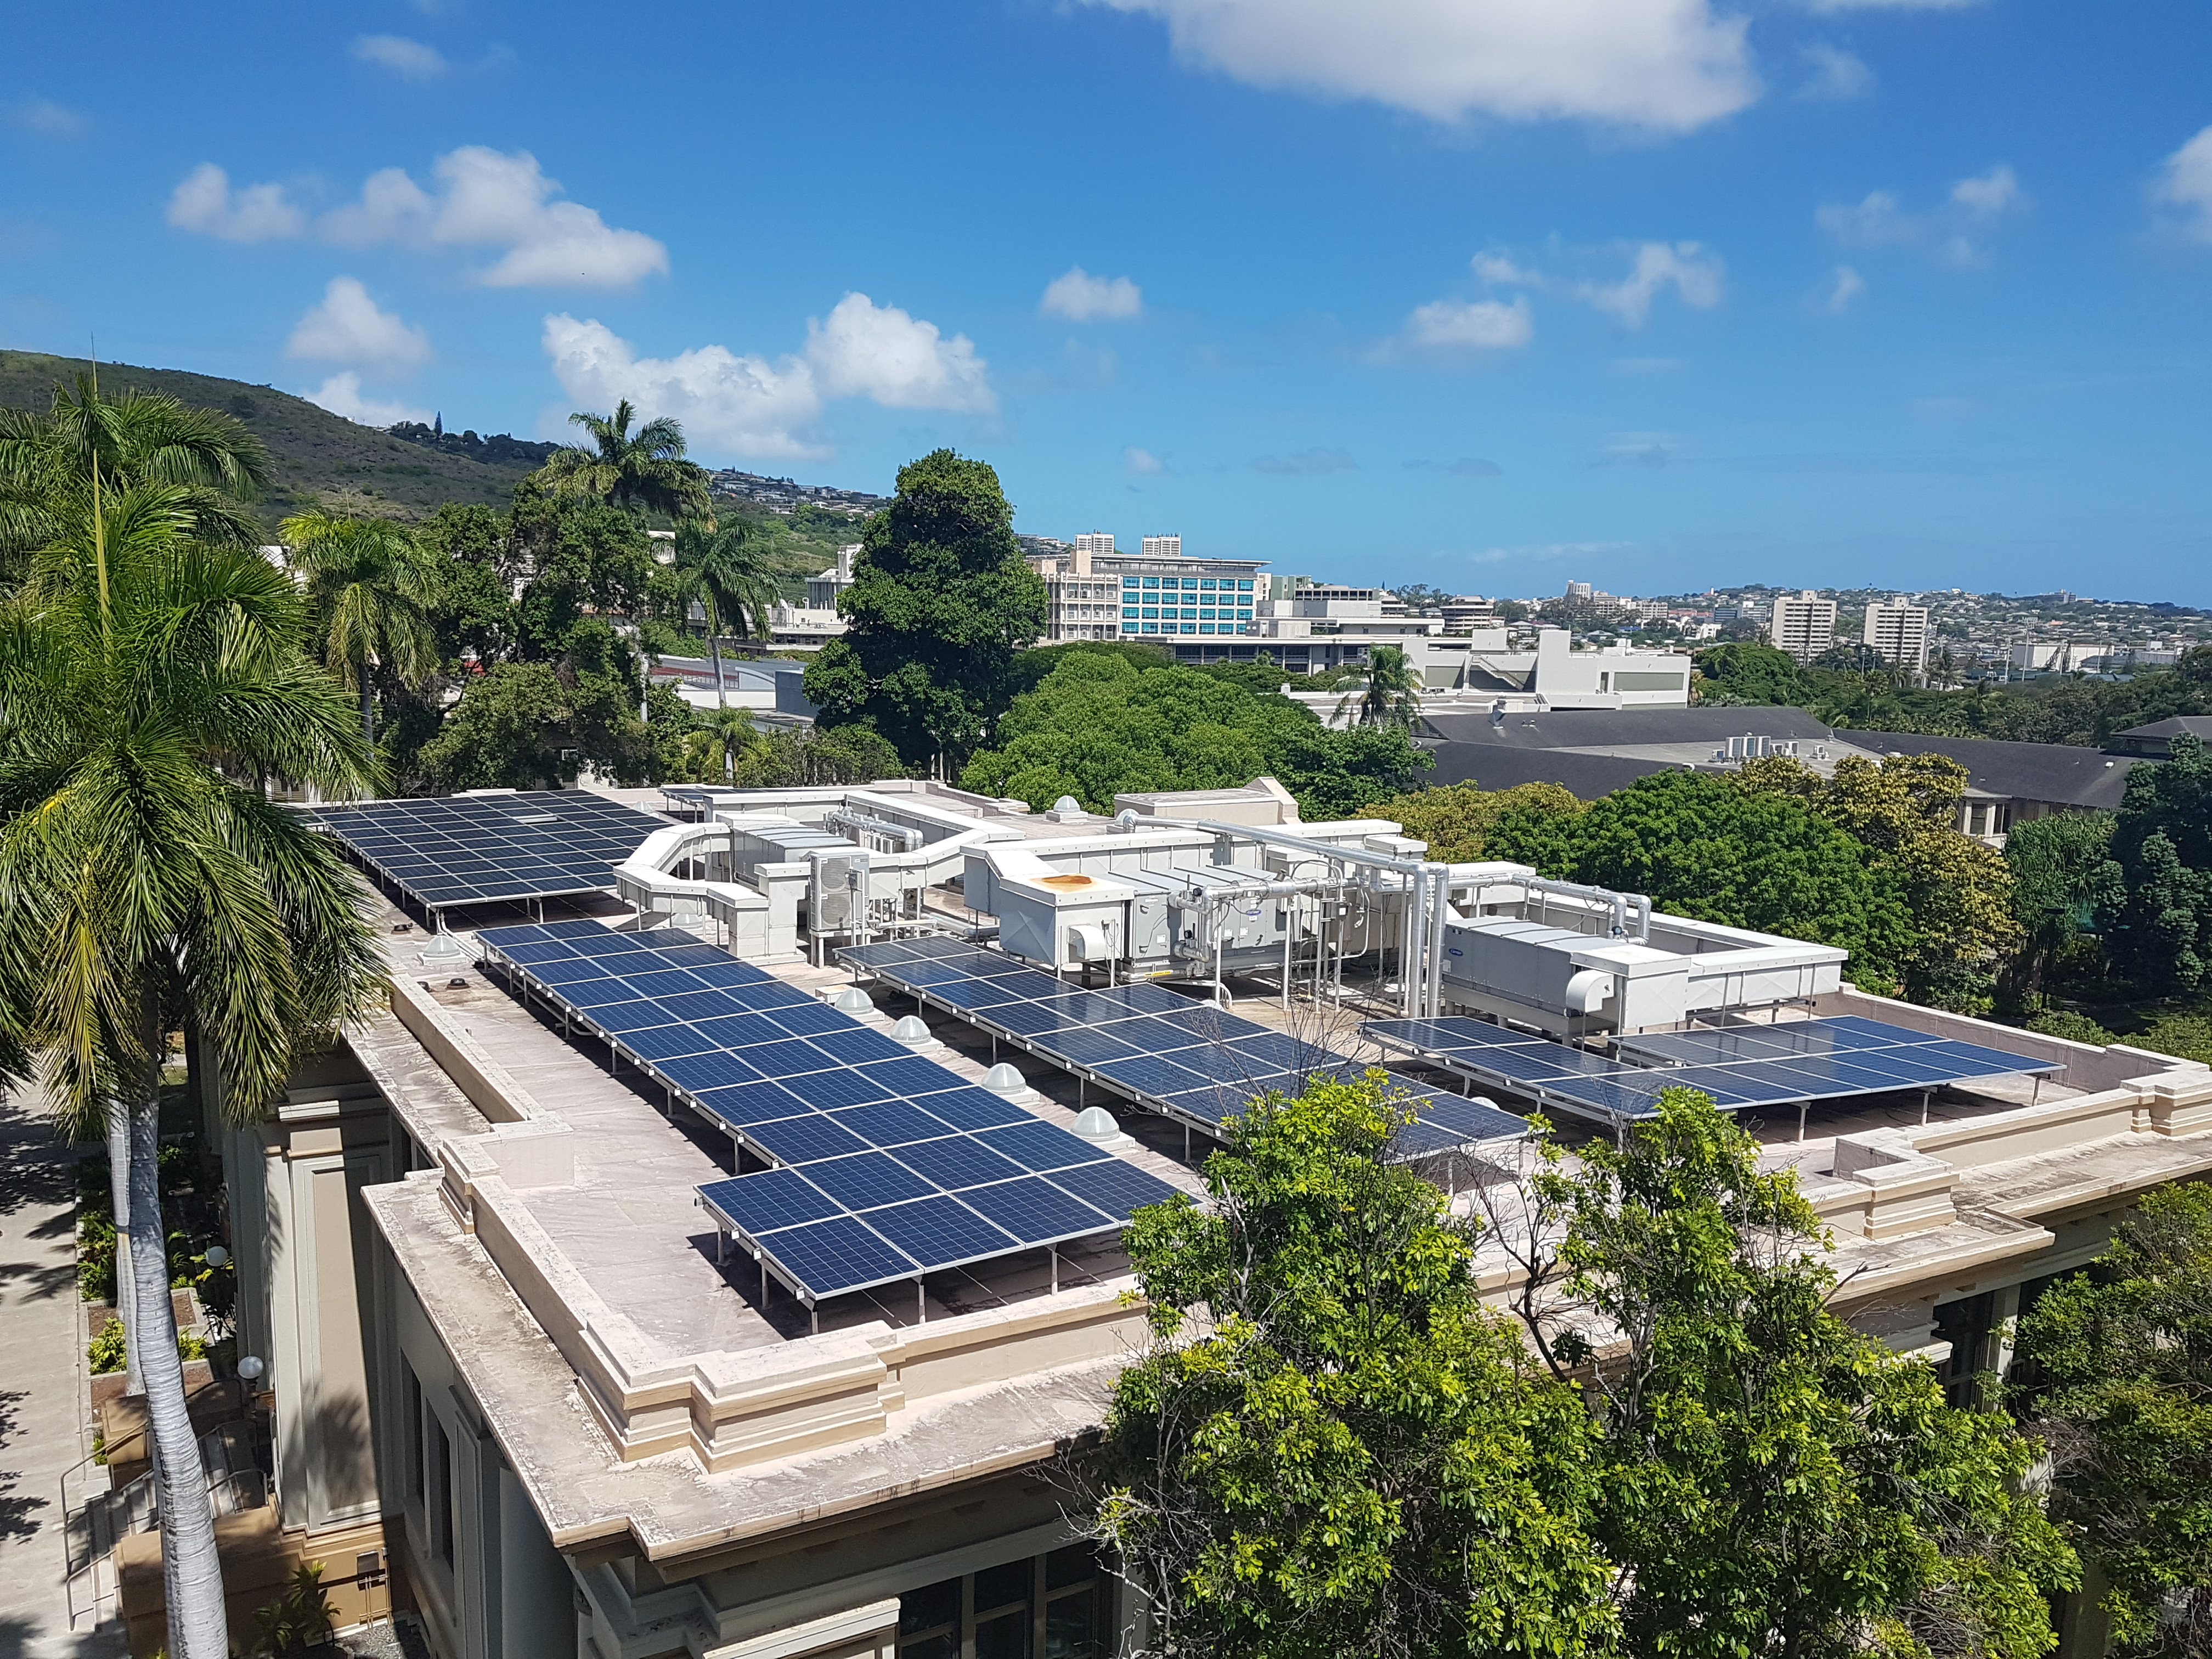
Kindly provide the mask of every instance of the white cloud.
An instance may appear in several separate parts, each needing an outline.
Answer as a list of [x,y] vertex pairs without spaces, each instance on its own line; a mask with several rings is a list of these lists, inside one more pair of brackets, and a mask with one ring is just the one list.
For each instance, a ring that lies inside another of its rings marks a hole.
[[325,215],[319,228],[326,240],[358,246],[391,240],[404,245],[502,248],[505,253],[472,279],[490,287],[576,284],[618,288],[669,268],[665,245],[640,232],[608,227],[597,211],[576,203],[550,200],[562,188],[526,150],[507,154],[481,146],[466,146],[438,159],[432,169],[441,192],[425,191],[403,168],[385,169],[366,181],[360,201]]
[[428,362],[433,354],[425,331],[378,307],[361,281],[343,275],[330,281],[323,301],[303,315],[291,335],[287,349],[295,357],[400,368],[412,367]]
[[2028,198],[2011,166],[1997,164],[1985,173],[1956,180],[1943,203],[1924,213],[1908,213],[1894,193],[1877,189],[1856,204],[1825,204],[1815,211],[1816,224],[1844,246],[1922,246],[1932,248],[1941,263],[1962,267],[1981,264],[1988,255],[1984,234],[2006,216],[2027,205]]
[[356,60],[387,69],[406,79],[421,82],[436,78],[447,73],[450,66],[444,56],[433,46],[403,36],[376,34],[356,37],[351,46],[351,54]]
[[1506,119],[1581,118],[1663,131],[1689,131],[1743,108],[1758,96],[1742,17],[1716,15],[1709,0],[1091,0],[1165,21],[1178,58],[1262,88],[1299,89],[1328,97],[1369,99],[1444,122],[1478,113]]
[[846,295],[823,321],[809,320],[806,356],[820,379],[825,396],[866,395],[884,406],[981,413],[994,410],[997,400],[988,381],[987,364],[964,334],[945,339],[937,326],[895,307],[877,307],[867,295],[855,292]]
[[1798,94],[1807,99],[1844,100],[1863,95],[1873,88],[1874,77],[1870,68],[1856,54],[1826,43],[1813,43],[1802,49],[1801,57],[1813,72]]
[[2212,126],[2206,126],[2163,162],[2154,197],[2157,201],[2180,208],[2186,216],[2185,230],[2194,240],[2212,241]]
[[1097,319],[1123,319],[1137,316],[1141,309],[1141,289],[1127,276],[1108,278],[1091,276],[1078,264],[1051,283],[1044,291],[1040,306],[1041,312],[1077,321]]
[[[665,245],[641,232],[608,227],[597,211],[574,202],[550,199],[562,190],[527,150],[507,154],[478,145],[450,151],[432,165],[437,191],[425,191],[403,168],[386,168],[368,178],[357,201],[324,214],[313,228],[323,240],[349,246],[390,243],[416,247],[489,248],[500,251],[491,264],[471,273],[471,281],[486,287],[572,284],[618,288],[669,268]],[[308,229],[307,216],[273,183],[234,191],[222,168],[204,163],[179,185],[168,208],[171,224],[240,241],[301,235]]]
[[330,377],[319,388],[301,393],[306,399],[345,418],[364,425],[382,428],[406,421],[428,424],[433,412],[394,401],[383,401],[362,397],[360,375],[351,370]]
[[1631,272],[1618,283],[1583,283],[1577,293],[1599,308],[1613,313],[1628,327],[1639,328],[1647,321],[1652,303],[1661,290],[1671,286],[1683,304],[1705,309],[1718,304],[1725,294],[1724,263],[1717,256],[1705,254],[1698,242],[1674,243],[1645,242],[1638,248]]
[[810,319],[805,351],[774,361],[708,344],[665,359],[645,358],[602,323],[561,313],[546,317],[542,343],[559,382],[574,406],[603,409],[627,398],[648,418],[667,414],[681,421],[696,444],[756,457],[819,459],[834,452],[814,429],[830,399],[860,395],[887,407],[985,413],[997,407],[985,363],[965,335],[945,338],[936,326],[894,307],[878,307],[864,294],[846,295],[824,319]]
[[1856,270],[1847,264],[1838,264],[1814,295],[1814,301],[1819,309],[1831,315],[1842,315],[1848,312],[1867,291],[1866,281]]
[[1540,274],[1516,264],[1509,255],[1485,252],[1475,255],[1471,261],[1471,268],[1477,277],[1486,283],[1502,286],[1543,287],[1544,280]]
[[11,123],[27,130],[51,137],[74,137],[85,131],[88,124],[82,112],[45,97],[30,97],[8,106],[7,115]]
[[1126,471],[1133,475],[1146,476],[1158,475],[1166,471],[1165,462],[1148,450],[1136,446],[1127,446],[1122,451],[1122,460]]
[[2023,195],[2013,167],[1998,164],[1984,174],[1968,177],[1955,183],[1949,198],[1972,216],[1984,218],[1999,216],[2021,202]]
[[247,242],[295,236],[303,234],[307,226],[306,214],[289,199],[282,185],[266,183],[234,190],[223,168],[204,162],[180,182],[173,194],[166,216],[170,225],[230,240]]
[[574,406],[602,410],[627,398],[648,418],[671,415],[683,422],[693,443],[757,457],[817,459],[831,453],[805,433],[821,414],[823,400],[811,368],[803,358],[787,356],[776,363],[713,345],[687,350],[670,359],[639,358],[631,346],[595,319],[580,321],[565,313],[546,317],[542,343],[562,389]]
[[1533,337],[1533,316],[1525,297],[1516,297],[1510,304],[1494,301],[1462,301],[1441,300],[1418,307],[1408,318],[1404,337],[1410,344],[1426,350],[1448,351],[1514,349],[1528,344]]

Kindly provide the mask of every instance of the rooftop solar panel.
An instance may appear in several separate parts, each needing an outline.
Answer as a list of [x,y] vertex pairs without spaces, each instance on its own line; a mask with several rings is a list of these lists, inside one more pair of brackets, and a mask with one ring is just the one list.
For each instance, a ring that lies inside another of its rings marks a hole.
[[1038,1245],[1081,1236],[1096,1231],[1109,1218],[1102,1212],[1039,1176],[1032,1176],[963,1192],[960,1200],[1023,1243]]
[[1135,1209],[1172,1200],[1178,1191],[1162,1180],[1125,1162],[1110,1158],[1054,1172],[1048,1177],[1052,1183],[1116,1218],[1127,1219]]
[[[768,975],[672,929],[618,934],[590,921],[486,930],[478,939],[507,971],[583,1019],[777,1169],[702,1186],[702,1198],[808,1301],[1021,1248],[1116,1229],[1127,1210],[1082,1204],[1055,1188],[1021,1200],[1030,1171],[1114,1159],[1091,1146]],[[1049,1237],[1018,1237],[948,1195],[985,1187],[1018,1189],[993,1201],[1024,1211],[1032,1233],[1044,1217],[1056,1229]],[[1115,1190],[1150,1195],[1149,1177],[1133,1170]],[[893,1210],[896,1245],[866,1219]]]
[[406,799],[300,809],[309,820],[343,841],[362,861],[427,909],[501,900],[554,896],[611,890],[617,866],[667,820],[591,792],[577,790]]
[[[1147,1107],[1212,1133],[1257,1095],[1274,1088],[1302,1092],[1316,1074],[1351,1075],[1364,1069],[1351,1059],[1316,1045],[1304,1044],[1255,1021],[1147,983],[1083,991],[1015,963],[1004,954],[951,941],[908,940],[848,948],[840,957],[1083,1075],[1103,1082]],[[1460,1115],[1454,1121],[1500,1135],[1525,1132],[1521,1121],[1493,1113],[1476,1120]],[[1407,1134],[1403,1150],[1423,1151],[1446,1130]]]
[[822,1297],[913,1277],[920,1266],[854,1217],[839,1216],[765,1233],[758,1237],[759,1246],[792,1274]]
[[950,1266],[1019,1249],[1020,1242],[952,1197],[935,1195],[871,1211],[864,1216],[867,1225],[924,1267]]
[[1362,1029],[1388,1046],[1419,1053],[1452,1069],[1607,1115],[1648,1115],[1667,1088],[1698,1087],[1725,1108],[1819,1100],[1933,1086],[2009,1073],[2042,1073],[2062,1068],[2029,1055],[1952,1040],[1857,1016],[1636,1035],[1622,1040],[1623,1060],[1613,1060],[1462,1016],[1432,1020],[1373,1022]]

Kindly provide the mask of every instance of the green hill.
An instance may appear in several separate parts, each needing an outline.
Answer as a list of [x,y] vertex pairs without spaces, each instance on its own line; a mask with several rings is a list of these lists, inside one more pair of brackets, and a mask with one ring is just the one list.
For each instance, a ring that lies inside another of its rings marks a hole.
[[[421,516],[448,501],[504,507],[529,465],[501,465],[449,454],[356,423],[274,387],[185,372],[102,362],[98,368],[103,392],[112,393],[127,387],[169,394],[191,405],[221,410],[237,417],[264,441],[273,459],[274,487],[258,505],[268,520],[320,503],[404,519]],[[87,361],[0,349],[0,406],[49,409],[54,386],[91,367]]]

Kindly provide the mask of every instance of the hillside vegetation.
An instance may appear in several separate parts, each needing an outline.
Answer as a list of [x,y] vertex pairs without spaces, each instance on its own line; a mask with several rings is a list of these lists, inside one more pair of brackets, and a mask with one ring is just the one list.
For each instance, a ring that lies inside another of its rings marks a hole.
[[[167,393],[190,405],[219,410],[237,417],[267,445],[273,464],[275,488],[254,506],[269,522],[318,504],[410,520],[425,516],[445,501],[505,506],[527,465],[494,465],[402,441],[377,428],[362,426],[275,387],[180,371],[102,362],[98,367],[102,392],[112,397],[128,388]],[[0,349],[0,404],[42,410],[50,406],[54,386],[93,367],[84,360]]]

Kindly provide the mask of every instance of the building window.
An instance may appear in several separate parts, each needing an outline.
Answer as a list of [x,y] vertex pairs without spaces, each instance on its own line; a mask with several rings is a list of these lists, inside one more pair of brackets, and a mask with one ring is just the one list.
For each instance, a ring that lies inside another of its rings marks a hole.
[[1181,612],[1182,618],[1187,622],[1197,620],[1198,611],[1194,608],[1185,608]]
[[1989,807],[1986,802],[1969,803],[1967,809],[1968,821],[1967,833],[1972,836],[1979,836],[1986,835],[1989,830]]
[[1181,623],[1181,633],[1189,635],[1196,633],[1198,625],[1194,623],[1187,622]]
[[1251,579],[1239,579],[1237,584],[1239,592],[1252,592],[1255,587],[1255,581]]
[[1212,635],[1214,631],[1215,625],[1210,622],[1203,622],[1199,625],[1198,631],[1203,635]]
[[1146,634],[1157,634],[1159,630],[1159,625],[1152,622],[1146,622],[1141,624],[1142,631]]
[[1206,621],[1211,621],[1215,618],[1216,613],[1212,608],[1203,608],[1198,613],[1200,620]]
[[1122,613],[1124,620],[1139,618],[1139,609],[1134,607],[1126,607]]
[[1094,1546],[1076,1543],[1043,1556],[1026,1558],[902,1593],[897,1639],[900,1659],[1111,1659],[1110,1580],[1099,1568]]
[[1158,588],[1160,585],[1160,579],[1155,576],[1148,576],[1142,579],[1143,586],[1146,588]]
[[420,1382],[410,1366],[402,1362],[405,1376],[408,1407],[404,1454],[409,1467],[408,1486],[410,1497],[419,1502],[425,1495],[424,1432],[426,1407]]
[[453,1564],[455,1547],[454,1494],[451,1441],[442,1424],[433,1412],[428,1417],[428,1435],[426,1504],[433,1554],[449,1567]]
[[1216,580],[1212,579],[1202,579],[1199,584],[1201,588],[1206,590],[1211,590],[1216,587]]
[[1240,608],[1237,613],[1238,620],[1249,622],[1253,619],[1253,613],[1251,610]]

